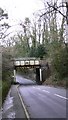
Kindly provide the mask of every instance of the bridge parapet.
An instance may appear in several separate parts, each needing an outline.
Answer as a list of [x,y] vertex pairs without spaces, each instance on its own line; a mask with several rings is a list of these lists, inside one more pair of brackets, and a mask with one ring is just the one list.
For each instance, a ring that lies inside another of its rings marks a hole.
[[36,66],[40,66],[40,59],[38,58],[39,59],[33,58],[16,58],[18,59],[14,59],[14,66],[16,67],[20,67],[20,66],[22,67],[27,66],[25,67]]

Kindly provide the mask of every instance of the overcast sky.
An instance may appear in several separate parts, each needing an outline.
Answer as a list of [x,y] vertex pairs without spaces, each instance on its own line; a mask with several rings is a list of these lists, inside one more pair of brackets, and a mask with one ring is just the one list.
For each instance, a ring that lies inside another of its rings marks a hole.
[[[43,1],[47,1],[45,2],[50,1],[52,0],[1,0],[0,1],[0,7],[5,10],[6,10],[6,11],[8,14],[9,18],[9,22],[11,26],[15,25],[19,23],[21,22],[19,21],[23,21],[24,18],[27,17],[31,18],[32,14],[37,11],[43,9],[44,7]],[[17,25],[16,28],[14,26],[15,32],[17,29]],[[63,0],[58,0],[59,2]],[[56,0],[53,0],[54,1]]]
[[37,10],[42,9],[44,5],[43,4],[42,0],[0,0],[0,7],[1,7],[8,12],[8,13],[10,20],[11,21],[16,22],[20,20],[22,20],[26,17],[31,17],[32,13],[36,12]]

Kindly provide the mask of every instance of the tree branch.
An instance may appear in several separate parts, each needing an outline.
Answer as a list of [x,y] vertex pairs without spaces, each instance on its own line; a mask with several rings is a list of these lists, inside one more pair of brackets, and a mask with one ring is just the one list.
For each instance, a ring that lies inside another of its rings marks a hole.
[[66,15],[65,15],[59,10],[58,9],[58,8],[65,7],[67,7],[65,5],[61,5],[57,7],[54,6],[56,5],[50,5],[47,1],[47,5],[48,3],[49,8],[53,8],[53,10],[49,11],[46,12],[39,16],[41,17],[54,11],[56,11],[60,13],[63,17],[67,18]]
[[66,18],[66,16],[59,10],[57,9],[59,8],[57,8],[53,5],[54,6],[50,5],[47,1],[48,6],[53,8],[54,10],[59,12],[62,16]]

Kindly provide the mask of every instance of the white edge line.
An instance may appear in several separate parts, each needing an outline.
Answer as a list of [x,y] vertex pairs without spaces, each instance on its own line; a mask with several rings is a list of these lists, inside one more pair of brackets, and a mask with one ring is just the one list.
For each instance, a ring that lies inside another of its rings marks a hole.
[[18,90],[19,85],[18,87],[17,85],[17,90],[20,100],[25,112],[25,114],[28,120],[30,120],[30,117],[26,108],[23,100]]
[[62,96],[57,94],[54,94],[54,95],[64,99],[67,99],[68,101],[68,98]]

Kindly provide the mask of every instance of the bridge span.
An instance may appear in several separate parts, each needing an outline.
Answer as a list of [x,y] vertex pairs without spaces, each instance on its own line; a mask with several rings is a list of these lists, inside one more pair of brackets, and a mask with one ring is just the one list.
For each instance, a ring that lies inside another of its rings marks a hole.
[[42,79],[42,67],[43,69],[41,62],[42,61],[38,58],[33,58],[29,57],[31,58],[15,58],[13,59],[14,69],[14,80],[16,76],[16,69],[20,67],[26,68],[24,67],[29,68],[35,68],[36,70],[36,82],[40,84],[41,84],[43,80]]

